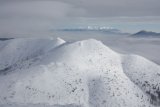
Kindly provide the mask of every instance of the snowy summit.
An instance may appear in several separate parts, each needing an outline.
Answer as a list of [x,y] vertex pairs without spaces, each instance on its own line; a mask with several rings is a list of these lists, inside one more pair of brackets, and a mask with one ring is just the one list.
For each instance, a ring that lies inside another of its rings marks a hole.
[[0,82],[1,86],[0,95],[0,107],[43,107],[45,104],[45,107],[114,107],[151,107],[160,106],[160,66],[140,56],[136,55],[123,55],[115,52],[101,42],[93,39],[86,40],[70,43],[65,41],[60,38],[55,39],[49,38],[45,39],[43,38],[39,39],[35,38],[26,38],[24,39],[13,39],[5,41],[0,41]]

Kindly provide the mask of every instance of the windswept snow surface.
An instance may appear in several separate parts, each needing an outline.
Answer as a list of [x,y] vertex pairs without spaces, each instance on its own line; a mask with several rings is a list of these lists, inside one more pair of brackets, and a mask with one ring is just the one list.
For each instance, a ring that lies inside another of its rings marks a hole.
[[50,38],[44,39],[28,38],[23,39],[14,39],[6,41],[0,42],[0,107],[69,107],[149,107],[160,106],[160,67],[154,63],[142,57],[135,55],[123,55],[116,53],[99,41],[92,39],[69,43],[59,38],[55,39]]

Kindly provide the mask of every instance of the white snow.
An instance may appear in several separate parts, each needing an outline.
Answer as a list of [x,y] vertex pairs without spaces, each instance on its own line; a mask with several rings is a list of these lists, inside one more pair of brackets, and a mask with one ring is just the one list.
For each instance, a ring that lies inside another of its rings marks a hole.
[[160,101],[160,81],[160,67],[152,62],[146,59],[136,55],[123,55],[116,53],[99,41],[92,39],[85,40],[71,43],[67,43],[63,40],[59,38],[55,39],[35,39],[29,39],[16,39],[5,41],[0,43],[0,53],[0,85],[1,83],[0,92],[0,107],[38,107],[51,107],[49,106],[58,107],[147,107],[158,106]]

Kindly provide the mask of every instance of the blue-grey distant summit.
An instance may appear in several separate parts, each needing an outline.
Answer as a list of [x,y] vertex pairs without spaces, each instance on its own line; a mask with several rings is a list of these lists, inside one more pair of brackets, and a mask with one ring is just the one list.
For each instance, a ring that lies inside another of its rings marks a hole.
[[151,31],[142,30],[134,34],[132,34],[132,36],[137,37],[160,37],[160,33],[158,33]]

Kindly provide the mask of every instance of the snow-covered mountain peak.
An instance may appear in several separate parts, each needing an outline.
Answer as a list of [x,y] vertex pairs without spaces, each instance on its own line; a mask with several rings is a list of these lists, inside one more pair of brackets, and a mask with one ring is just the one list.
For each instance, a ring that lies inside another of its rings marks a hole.
[[[76,41],[78,42],[69,43],[65,44],[59,48],[55,48],[57,49],[47,54],[48,55],[43,57],[45,58],[42,58],[46,61],[45,62],[51,61],[52,62],[54,60],[59,61],[64,61],[69,63],[70,62],[77,61],[77,62],[81,60],[82,61],[89,59],[93,60],[94,59],[98,59],[100,57],[107,57],[107,58],[112,60],[113,55],[115,58],[118,57],[119,57],[119,55],[108,47],[106,46],[100,41],[93,39],[86,39],[88,40]],[[95,61],[94,61],[95,63],[97,62]]]

